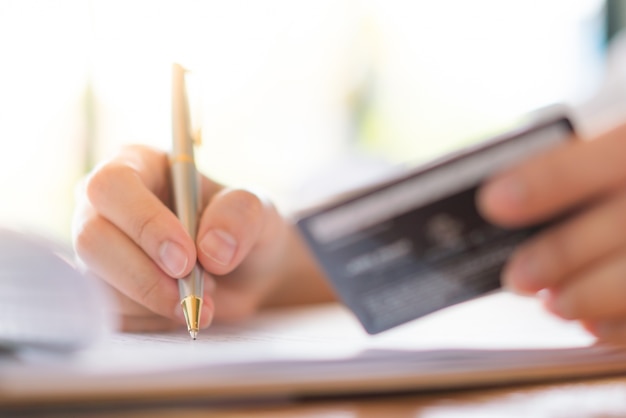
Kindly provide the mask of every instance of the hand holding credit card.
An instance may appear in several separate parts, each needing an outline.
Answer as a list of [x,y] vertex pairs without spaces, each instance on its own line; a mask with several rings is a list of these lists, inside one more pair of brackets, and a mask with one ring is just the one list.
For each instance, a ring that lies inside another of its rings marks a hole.
[[518,229],[504,229],[487,222],[478,212],[475,201],[477,191],[484,181],[498,171],[573,138],[573,129],[567,117],[559,117],[513,131],[418,168],[403,176],[304,215],[297,222],[298,228],[342,301],[356,316],[368,333],[375,334],[446,307],[483,295],[500,287],[500,274],[504,264],[517,245],[546,224]]

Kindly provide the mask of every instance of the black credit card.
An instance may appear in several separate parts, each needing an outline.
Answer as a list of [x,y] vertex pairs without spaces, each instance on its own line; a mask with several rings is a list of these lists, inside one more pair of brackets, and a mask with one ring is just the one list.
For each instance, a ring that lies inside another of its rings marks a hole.
[[375,334],[446,307],[477,297],[500,287],[500,274],[505,262],[517,245],[546,224],[520,229],[503,229],[488,222],[478,213],[475,202],[477,190],[489,176],[530,156],[570,140],[573,136],[573,127],[566,117],[559,117],[513,131],[420,167],[403,176],[303,215],[297,221],[298,228],[343,303],[354,313],[368,333]]

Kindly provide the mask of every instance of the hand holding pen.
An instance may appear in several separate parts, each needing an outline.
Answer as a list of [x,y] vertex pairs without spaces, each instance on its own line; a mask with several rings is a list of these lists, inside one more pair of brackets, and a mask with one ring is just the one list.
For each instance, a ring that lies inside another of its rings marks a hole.
[[245,190],[228,188],[198,173],[200,216],[195,240],[174,212],[174,196],[171,188],[170,153],[141,145],[125,146],[111,159],[97,166],[81,184],[77,192],[77,205],[73,220],[73,244],[82,267],[103,280],[109,287],[117,302],[114,308],[119,315],[122,329],[128,331],[154,331],[178,328],[187,323],[181,305],[178,279],[188,277],[197,264],[202,267],[203,292],[195,295],[202,299],[198,329],[207,328],[212,321],[234,321],[250,316],[263,306],[297,303],[332,299],[332,294],[289,222],[282,217],[268,200]]

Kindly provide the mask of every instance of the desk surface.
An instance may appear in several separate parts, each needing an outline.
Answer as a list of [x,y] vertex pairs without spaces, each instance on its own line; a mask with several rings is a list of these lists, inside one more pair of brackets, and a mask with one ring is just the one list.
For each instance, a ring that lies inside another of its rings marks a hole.
[[[76,417],[97,418],[120,417],[158,418],[181,417],[304,417],[354,418],[363,417],[424,417],[429,418],[462,417],[626,417],[626,351],[607,352],[587,343],[588,335],[570,324],[553,323],[533,300],[500,294],[440,313],[384,336],[393,339],[387,343],[412,342],[411,336],[420,336],[417,342],[431,341],[428,336],[458,337],[476,343],[483,334],[485,348],[493,335],[501,339],[509,335],[549,342],[556,339],[567,347],[580,347],[587,353],[580,360],[579,351],[541,351],[549,357],[525,357],[515,350],[476,351],[473,356],[483,353],[483,357],[452,356],[445,350],[429,350],[421,346],[408,351],[393,351],[392,362],[375,363],[376,357],[364,357],[365,363],[354,362],[304,363],[297,369],[298,361],[285,364],[261,356],[258,365],[249,353],[260,350],[283,360],[286,353],[305,348],[312,350],[337,342],[361,344],[385,341],[368,337],[363,341],[363,333],[337,305],[285,312],[269,312],[235,328],[214,328],[211,335],[207,334],[203,345],[189,345],[188,335],[182,330],[183,343],[178,342],[177,334],[139,335],[117,335],[67,363],[52,364],[50,370],[42,368],[37,362],[0,369],[0,394],[8,401],[0,405],[0,417]],[[525,377],[541,378],[571,376],[576,369],[588,377],[595,371],[621,373],[618,377],[457,391],[422,392],[400,395],[322,398],[286,402],[286,394],[337,393],[336,389],[343,388],[343,393],[367,393],[365,389],[386,390],[410,387],[453,387],[436,385],[438,378],[452,378],[459,384],[495,383]],[[276,397],[282,395],[283,401],[243,402],[234,400],[254,396]],[[493,379],[479,380],[489,374],[492,366],[498,371],[503,364],[520,367],[516,370],[506,368]],[[174,371],[160,368],[161,362],[170,365],[177,360]],[[464,328],[460,318],[482,326]],[[398,357],[400,352],[416,355],[412,360]],[[404,371],[417,380],[402,380]],[[500,315],[494,320],[493,312],[509,313],[513,316]],[[197,374],[189,374],[189,364],[193,364]],[[45,404],[54,406],[55,411],[43,410]],[[442,372],[428,375],[429,367]],[[381,374],[381,370],[392,371],[391,377]],[[228,369],[228,359],[234,360],[233,368]],[[304,378],[294,379],[296,372]],[[446,331],[446,324],[455,331]],[[602,363],[586,362],[601,359]],[[276,373],[269,366],[285,373]]]
[[154,405],[114,407],[96,411],[87,410],[32,413],[26,416],[66,417],[105,418],[111,417],[122,418],[198,418],[202,417],[235,418],[253,416],[263,418],[282,418],[295,417],[318,418],[348,418],[409,417],[432,418],[469,417],[489,418],[494,417],[571,418],[586,417],[626,417],[626,376],[610,378],[552,383],[548,384],[516,386],[464,391],[452,391],[354,398],[321,399],[287,402],[277,402],[260,404],[228,405],[217,406],[198,403],[179,405]]

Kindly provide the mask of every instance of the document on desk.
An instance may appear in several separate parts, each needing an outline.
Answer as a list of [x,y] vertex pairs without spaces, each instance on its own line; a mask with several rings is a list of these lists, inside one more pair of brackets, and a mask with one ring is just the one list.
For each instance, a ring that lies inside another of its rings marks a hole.
[[[536,299],[515,296],[500,290],[499,271],[516,245],[543,225],[508,232],[487,223],[476,210],[473,197],[488,170],[513,163],[510,159],[570,140],[571,132],[568,120],[562,118],[517,131],[433,164],[302,218],[300,224],[344,303],[267,311],[246,322],[230,325],[214,324],[193,342],[185,329],[170,333],[130,334],[99,332],[84,340],[79,330],[99,325],[100,311],[110,313],[112,309],[94,309],[98,298],[87,298],[93,291],[79,289],[91,282],[57,260],[42,248],[39,257],[28,245],[13,255],[16,239],[5,240],[3,269],[5,302],[0,308],[11,308],[12,315],[0,315],[0,345],[6,352],[0,356],[0,406],[82,402],[148,401],[197,398],[217,400],[375,393],[456,388],[621,373],[626,372],[626,350],[599,345],[575,323],[560,320],[544,311]],[[20,299],[29,300],[36,296],[39,303],[25,311]],[[69,348],[61,354],[38,350],[43,347]]]
[[198,341],[191,341],[183,328],[179,332],[147,334],[114,334],[91,347],[66,356],[53,356],[30,352],[0,359],[0,406],[99,401],[114,401],[199,398],[220,401],[231,399],[293,397],[467,387],[610,374],[626,372],[626,350],[600,346],[576,324],[560,320],[543,311],[536,300],[500,292],[452,307],[378,335],[368,335],[353,315],[344,306],[332,304],[285,310],[269,311],[249,321],[236,325],[216,325],[201,333]]

